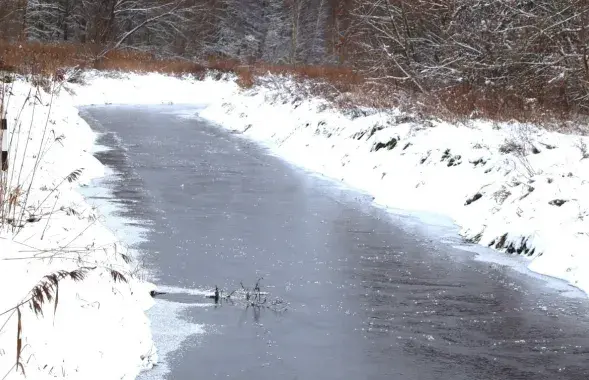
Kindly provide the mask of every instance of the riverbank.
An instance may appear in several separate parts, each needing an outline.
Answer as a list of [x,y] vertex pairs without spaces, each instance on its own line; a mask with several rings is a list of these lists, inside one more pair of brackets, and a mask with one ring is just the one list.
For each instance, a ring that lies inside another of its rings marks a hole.
[[79,190],[104,174],[104,167],[92,155],[96,136],[80,117],[66,89],[55,84],[44,90],[22,80],[2,84],[5,91],[4,101],[10,134],[10,165],[3,178],[7,191],[2,205],[3,217],[0,235],[0,286],[4,289],[0,302],[0,359],[0,370],[4,379],[28,378],[113,379],[134,379],[142,369],[150,369],[158,359],[151,336],[150,323],[144,312],[154,304],[149,292],[154,286],[142,280],[141,268],[134,259],[133,254],[104,224],[100,212],[84,200]]
[[589,289],[589,256],[586,251],[589,240],[589,158],[587,137],[550,132],[532,125],[474,120],[452,123],[404,114],[395,110],[384,112],[370,109],[336,110],[320,98],[300,98],[300,86],[288,81],[281,81],[286,90],[267,85],[230,95],[203,110],[201,116],[266,144],[292,162],[346,183],[374,195],[376,204],[399,209],[430,212],[450,216],[461,229],[461,235],[467,240],[513,255],[526,256],[532,271],[564,280],[588,293]]

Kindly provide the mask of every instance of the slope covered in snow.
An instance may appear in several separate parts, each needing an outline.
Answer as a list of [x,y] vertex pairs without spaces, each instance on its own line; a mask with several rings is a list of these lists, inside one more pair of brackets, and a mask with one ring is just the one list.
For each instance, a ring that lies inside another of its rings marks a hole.
[[[587,137],[550,132],[532,125],[517,123],[499,123],[477,120],[453,124],[434,119],[423,119],[391,110],[384,112],[370,109],[334,110],[323,99],[297,96],[297,85],[289,80],[268,77],[264,85],[245,91],[237,91],[212,104],[202,112],[201,116],[267,144],[277,152],[297,164],[340,180],[374,195],[376,203],[398,209],[433,212],[450,216],[461,229],[461,233],[466,239],[514,255],[529,257],[529,268],[536,272],[565,280],[587,292],[589,288],[589,222],[589,158]],[[289,91],[278,90],[274,83],[279,83]]]
[[3,206],[4,220],[0,238],[0,285],[4,290],[0,299],[0,353],[0,368],[3,378],[29,378],[40,379],[61,377],[80,379],[134,378],[142,368],[150,368],[157,358],[151,337],[150,324],[144,312],[154,302],[148,294],[153,285],[139,280],[140,269],[132,259],[132,255],[112,232],[105,227],[100,213],[83,199],[77,189],[103,174],[103,167],[92,155],[95,136],[87,124],[80,119],[70,97],[64,89],[46,92],[22,80],[6,84],[6,113],[10,130],[10,165],[3,178],[7,189]]

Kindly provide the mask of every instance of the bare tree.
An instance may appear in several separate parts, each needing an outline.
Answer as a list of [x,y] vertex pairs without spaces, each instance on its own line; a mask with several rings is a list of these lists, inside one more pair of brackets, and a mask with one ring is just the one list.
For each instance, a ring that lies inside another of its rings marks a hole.
[[589,53],[588,44],[589,2],[583,0],[230,0],[0,0],[0,39],[80,42],[101,47],[102,54],[111,49],[137,49],[153,53],[200,60],[213,56],[249,63],[259,61],[296,65],[307,64],[352,64],[370,80],[381,83],[392,83],[420,93],[477,94],[500,111],[504,104],[535,99],[538,105],[553,104],[565,109],[589,110]]

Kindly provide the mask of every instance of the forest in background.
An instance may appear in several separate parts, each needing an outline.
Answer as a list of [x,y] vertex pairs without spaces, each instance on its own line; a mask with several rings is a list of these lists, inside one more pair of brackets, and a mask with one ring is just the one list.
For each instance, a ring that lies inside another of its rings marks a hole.
[[323,71],[349,69],[362,76],[364,84],[380,89],[379,96],[391,96],[400,93],[437,99],[451,113],[497,117],[585,114],[589,111],[589,61],[587,28],[589,24],[589,2],[585,0],[100,0],[0,0],[0,39],[9,44],[27,42],[80,44],[97,53],[104,49],[134,51],[154,57],[201,63],[213,60],[235,62],[241,65],[278,65],[292,68],[319,67],[330,68]]

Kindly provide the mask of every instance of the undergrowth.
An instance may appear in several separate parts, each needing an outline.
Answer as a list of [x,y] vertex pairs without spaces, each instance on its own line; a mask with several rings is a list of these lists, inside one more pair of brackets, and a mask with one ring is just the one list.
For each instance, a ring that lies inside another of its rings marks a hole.
[[[449,121],[461,121],[466,119],[479,118],[501,121],[531,122],[569,133],[585,133],[586,115],[571,108],[565,99],[555,102],[559,98],[539,91],[536,98],[525,97],[509,89],[465,84],[421,91],[402,81],[386,80],[376,82],[364,79],[361,68],[330,65],[278,65],[261,62],[243,64],[239,61],[213,57],[196,62],[178,58],[172,59],[162,58],[152,54],[135,50],[113,50],[105,53],[102,46],[90,44],[74,44],[70,43],[50,44],[31,42],[17,44],[0,41],[0,72],[22,74],[32,76],[42,85],[47,82],[46,78],[55,77],[65,79],[64,72],[73,68],[78,70],[93,69],[106,71],[155,72],[172,75],[190,74],[202,78],[207,72],[230,73],[237,75],[237,83],[244,88],[250,88],[256,85],[261,77],[267,74],[287,75],[306,82],[306,90],[311,94],[321,96],[331,101],[334,106],[347,109],[362,106],[384,109],[394,108],[420,115],[437,117]],[[69,74],[68,81],[75,81],[77,76]]]

